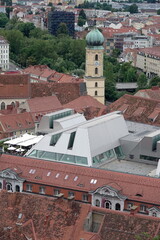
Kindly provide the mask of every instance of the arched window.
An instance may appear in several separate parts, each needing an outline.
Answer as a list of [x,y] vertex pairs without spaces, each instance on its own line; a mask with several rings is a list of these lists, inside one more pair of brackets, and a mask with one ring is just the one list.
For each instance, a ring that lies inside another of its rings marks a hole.
[[2,189],[2,183],[0,181],[0,189]]
[[157,213],[155,212],[153,212],[152,215],[153,217],[157,217]]
[[98,87],[98,83],[96,81],[95,83],[95,87]]
[[96,92],[95,90],[95,96],[99,95],[98,94],[97,90]]
[[6,190],[8,191],[12,191],[12,187],[11,183],[7,183],[6,186]]
[[96,54],[95,57],[95,61],[98,61],[98,54]]
[[10,104],[14,107],[15,107],[15,103],[13,102]]
[[20,186],[18,185],[16,185],[15,190],[16,192],[20,192]]
[[100,207],[100,201],[97,199],[96,198],[95,205],[95,206]]
[[5,108],[5,103],[3,101],[1,104],[1,110],[4,110]]
[[120,212],[121,208],[121,205],[118,203],[116,203],[115,208],[115,210],[119,210]]
[[105,207],[108,209],[111,209],[112,207],[112,205],[110,201],[106,201],[105,203]]
[[98,74],[98,68],[95,68],[95,74]]

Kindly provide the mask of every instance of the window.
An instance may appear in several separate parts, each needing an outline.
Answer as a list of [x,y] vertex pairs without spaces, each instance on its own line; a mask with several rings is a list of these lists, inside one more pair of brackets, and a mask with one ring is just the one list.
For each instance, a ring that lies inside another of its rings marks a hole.
[[98,87],[98,83],[96,81],[95,83],[95,87]]
[[45,194],[45,187],[41,186],[39,188],[39,193],[41,194]]
[[18,185],[16,185],[15,190],[16,192],[20,192],[20,186]]
[[95,61],[98,61],[98,54],[96,54],[95,57]]
[[62,133],[60,133],[53,135],[51,138],[50,145],[52,146],[56,145],[56,144],[60,137]]
[[95,74],[98,74],[98,68],[95,68]]
[[140,212],[146,212],[147,208],[147,206],[145,205],[140,205]]
[[0,181],[0,189],[2,189],[2,183]]
[[97,199],[96,198],[95,205],[95,206],[100,207],[100,201]]
[[127,209],[130,210],[133,205],[133,203],[128,203],[127,205]]
[[27,184],[26,187],[26,191],[32,192],[32,185],[31,184]]
[[97,90],[96,92],[95,90],[95,96],[99,95],[98,94]]
[[116,210],[120,211],[121,210],[121,206],[118,202],[117,204],[116,202],[115,209]]
[[56,196],[60,194],[60,190],[58,189],[54,189],[54,196]]
[[157,213],[155,212],[153,212],[152,215],[153,217],[157,217]]
[[1,110],[4,110],[5,108],[5,103],[3,101],[1,104]]
[[82,201],[88,202],[88,194],[83,194],[82,199]]
[[69,144],[68,145],[68,149],[72,149],[73,147],[75,137],[76,133],[77,132],[72,132],[70,135]]
[[75,193],[74,195],[74,192],[69,191],[68,193],[68,197],[74,197]]

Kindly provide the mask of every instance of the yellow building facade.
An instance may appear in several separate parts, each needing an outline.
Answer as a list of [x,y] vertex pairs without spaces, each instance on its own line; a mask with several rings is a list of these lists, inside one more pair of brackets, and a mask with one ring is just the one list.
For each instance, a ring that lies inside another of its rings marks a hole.
[[104,96],[105,90],[105,80],[103,76],[103,58],[104,50],[103,46],[104,38],[102,34],[99,30],[95,28],[88,33],[86,37],[87,46],[86,49],[86,62],[85,75],[85,79],[87,90],[88,95],[92,96],[93,97],[103,104],[104,104],[105,100],[105,94]]

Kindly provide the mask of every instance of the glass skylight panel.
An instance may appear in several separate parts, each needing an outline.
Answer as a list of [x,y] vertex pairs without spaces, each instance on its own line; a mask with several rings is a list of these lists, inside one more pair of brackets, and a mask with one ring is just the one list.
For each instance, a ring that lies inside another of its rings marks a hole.
[[65,180],[67,180],[69,176],[67,174],[65,177]]
[[56,178],[58,178],[60,174],[58,172],[56,175]]
[[90,183],[94,183],[94,179],[91,179]]
[[96,184],[97,182],[97,180],[93,180],[95,181],[92,183]]
[[74,181],[77,181],[78,177],[79,176],[75,176]]
[[49,172],[48,171],[47,176],[50,176],[51,172]]
[[30,169],[29,173],[32,174],[34,174],[36,170],[34,169]]

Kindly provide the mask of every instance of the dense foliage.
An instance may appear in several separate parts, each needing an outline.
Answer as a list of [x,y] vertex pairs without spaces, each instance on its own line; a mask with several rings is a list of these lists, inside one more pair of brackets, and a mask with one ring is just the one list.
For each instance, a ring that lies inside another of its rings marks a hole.
[[30,65],[41,64],[47,64],[51,68],[57,71],[66,73],[70,73],[77,69],[84,69],[85,57],[85,40],[77,40],[70,38],[67,34],[66,27],[62,24],[59,29],[59,35],[56,37],[48,33],[48,31],[44,31],[40,29],[35,27],[32,23],[26,23],[20,22],[15,17],[11,20],[6,22],[3,26],[5,25],[5,29],[0,29],[0,35],[4,36],[9,41],[10,45],[10,58],[21,65],[22,67],[26,67]]

